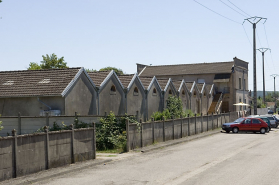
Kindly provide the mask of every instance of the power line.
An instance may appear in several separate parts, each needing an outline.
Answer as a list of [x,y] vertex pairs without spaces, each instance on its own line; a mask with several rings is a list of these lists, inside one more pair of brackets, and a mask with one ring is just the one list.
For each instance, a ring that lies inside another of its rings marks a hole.
[[248,17],[244,15],[230,6],[221,0],[218,1],[220,1],[228,7],[236,12],[241,15],[245,17],[246,18]]
[[244,26],[242,25],[243,28],[247,38],[252,48],[252,44],[249,38]]
[[[249,16],[247,17],[253,17],[251,16],[239,8],[233,3],[229,0],[227,1],[229,2],[234,6],[245,14]],[[246,17],[246,16],[245,15],[245,17]]]
[[[268,47],[270,48],[269,45],[267,34],[265,26],[265,23],[264,26],[265,34],[266,38]],[[272,62],[274,71],[276,68],[275,68],[272,55],[271,50],[270,51],[271,58]]]
[[217,12],[209,8],[195,0],[192,0],[195,2],[207,9],[218,15],[231,21],[238,24],[242,24],[229,18],[224,16]]

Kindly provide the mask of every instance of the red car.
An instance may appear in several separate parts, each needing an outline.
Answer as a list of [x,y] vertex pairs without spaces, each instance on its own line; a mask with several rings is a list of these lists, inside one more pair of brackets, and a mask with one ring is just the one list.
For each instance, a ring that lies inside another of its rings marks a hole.
[[268,128],[268,124],[262,120],[258,118],[238,118],[238,119],[231,123],[225,123],[222,125],[222,129],[226,131],[228,134],[231,130],[233,133],[237,133],[240,131],[246,131],[259,132],[264,135]]

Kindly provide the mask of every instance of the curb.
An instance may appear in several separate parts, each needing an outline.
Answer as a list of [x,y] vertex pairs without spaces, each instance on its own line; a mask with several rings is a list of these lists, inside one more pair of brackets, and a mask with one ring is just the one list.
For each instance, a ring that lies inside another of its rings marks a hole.
[[195,140],[206,137],[217,134],[221,132],[221,128],[218,128],[211,131],[209,131],[194,135],[174,140],[170,140],[165,142],[159,143],[153,145],[145,146],[147,147],[138,148],[131,151],[144,152],[149,152],[155,150],[161,149],[163,147],[173,146],[179,144]]

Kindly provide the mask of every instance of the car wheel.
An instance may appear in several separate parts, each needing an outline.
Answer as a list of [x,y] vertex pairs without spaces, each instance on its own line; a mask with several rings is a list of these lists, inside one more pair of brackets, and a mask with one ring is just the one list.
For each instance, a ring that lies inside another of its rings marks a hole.
[[231,131],[227,130],[226,133],[229,133]]
[[261,128],[260,131],[261,134],[265,134],[266,130],[265,128]]
[[233,133],[238,133],[239,129],[236,127],[235,126],[232,130]]

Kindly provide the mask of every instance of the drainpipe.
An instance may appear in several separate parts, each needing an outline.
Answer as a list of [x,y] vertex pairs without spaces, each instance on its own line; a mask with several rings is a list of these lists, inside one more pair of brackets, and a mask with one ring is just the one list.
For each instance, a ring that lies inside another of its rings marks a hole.
[[100,115],[100,109],[99,96],[99,88],[97,88],[97,115]]
[[124,88],[125,102],[125,114],[126,112],[128,115],[127,107],[128,109],[127,105],[128,107],[127,93],[128,92],[127,87],[125,90]]
[[148,109],[149,111],[148,107],[149,109],[148,104],[148,92],[149,91],[145,90],[145,101],[146,105],[144,106],[146,106],[145,113],[145,121],[149,120],[148,119]]

